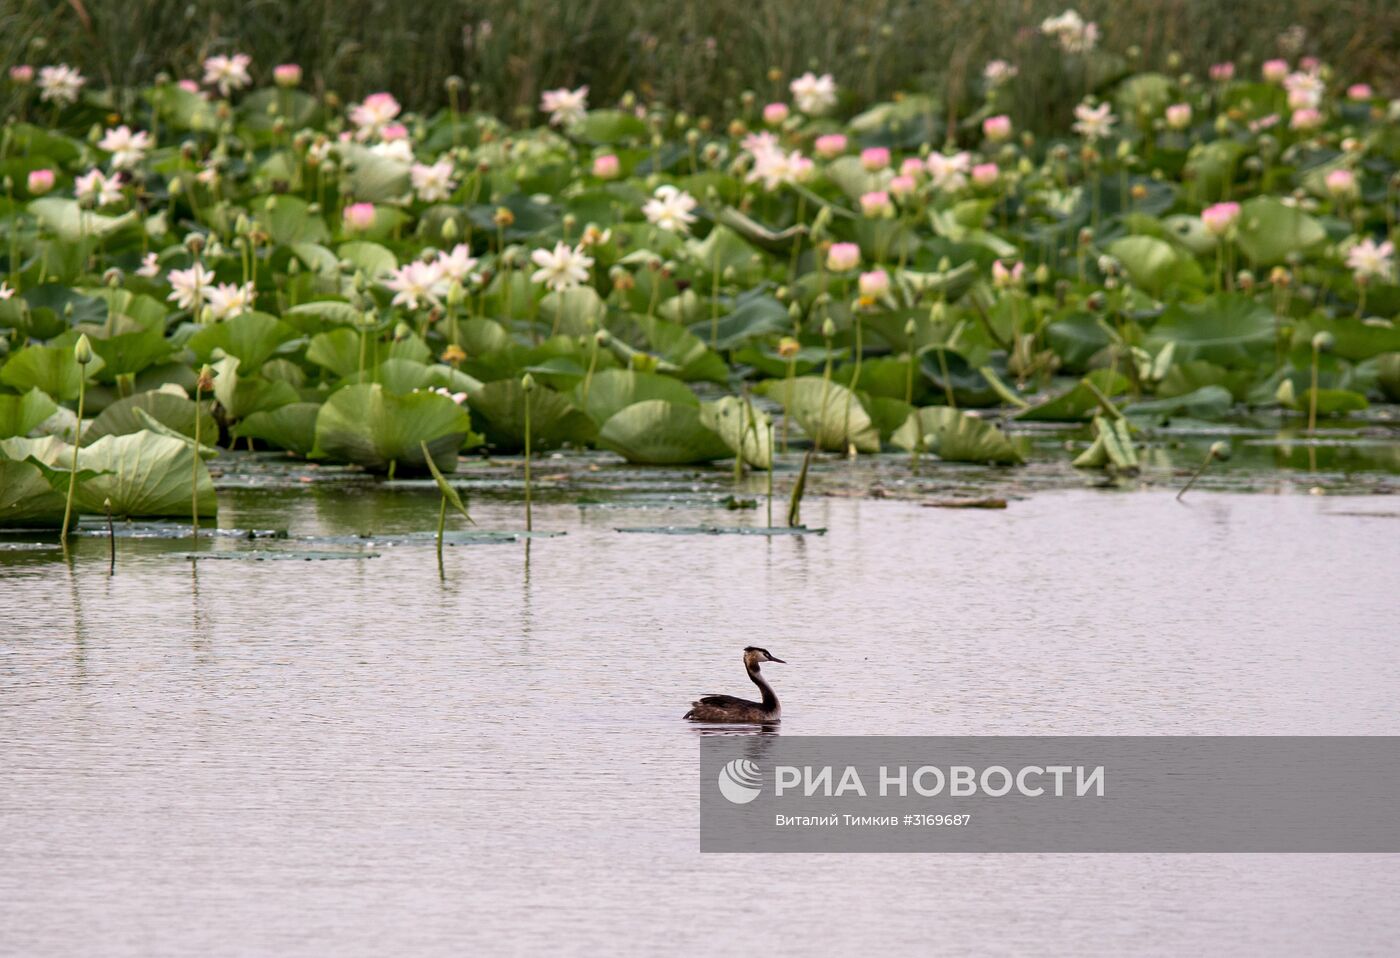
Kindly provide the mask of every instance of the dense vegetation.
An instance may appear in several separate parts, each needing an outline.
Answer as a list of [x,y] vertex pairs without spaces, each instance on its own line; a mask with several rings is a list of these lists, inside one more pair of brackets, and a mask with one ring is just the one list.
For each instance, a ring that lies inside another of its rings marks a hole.
[[[1144,418],[1224,419],[1249,406],[1318,421],[1400,397],[1400,294],[1393,260],[1400,144],[1395,105],[1314,60],[1215,65],[1199,79],[1148,70],[1095,82],[1069,126],[1046,138],[1020,132],[1013,116],[1020,65],[999,59],[983,66],[974,110],[952,122],[937,97],[907,93],[843,119],[839,84],[810,72],[785,79],[782,99],[742,102],[724,120],[706,121],[628,96],[598,105],[587,89],[545,91],[538,125],[523,129],[457,105],[415,114],[383,91],[349,104],[307,93],[303,68],[216,55],[192,79],[101,91],[67,66],[12,70],[6,83],[18,115],[0,137],[0,257],[0,525],[60,521],[65,511],[167,516],[215,508],[205,457],[215,444],[266,447],[385,472],[456,468],[460,451],[597,445],[641,464],[724,461],[765,469],[789,443],[852,455],[894,447],[947,460],[1017,464],[1023,453],[997,420],[1084,422],[1086,444],[1075,465],[1123,471],[1135,467],[1133,423]],[[1099,56],[1097,26],[1067,12],[1035,29],[1066,77],[1091,78]]]

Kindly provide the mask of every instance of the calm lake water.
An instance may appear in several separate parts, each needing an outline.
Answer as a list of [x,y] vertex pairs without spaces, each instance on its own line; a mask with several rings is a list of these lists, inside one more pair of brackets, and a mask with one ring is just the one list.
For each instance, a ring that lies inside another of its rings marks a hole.
[[[437,519],[430,492],[223,492],[219,525],[327,536],[314,542],[217,540],[211,547],[375,551],[377,559],[314,562],[188,561],[189,541],[120,539],[117,575],[108,578],[105,540],[84,538],[72,570],[48,553],[0,553],[0,952],[17,955],[634,954],[759,951],[772,954],[959,952],[1345,954],[1389,952],[1400,932],[1400,856],[1212,855],[701,856],[697,850],[697,731],[679,718],[699,692],[750,693],[738,660],[741,647],[759,643],[791,664],[767,669],[784,701],[784,734],[1398,734],[1400,513],[1394,498],[1194,493],[1183,506],[1167,492],[1047,491],[998,511],[927,509],[906,501],[809,500],[803,516],[823,537],[617,534],[616,527],[761,522],[761,515],[676,505],[540,505],[534,524],[566,536],[449,548],[441,583],[431,544],[355,543],[354,534],[423,531]],[[520,528],[518,505],[477,501],[472,509],[482,529]]]

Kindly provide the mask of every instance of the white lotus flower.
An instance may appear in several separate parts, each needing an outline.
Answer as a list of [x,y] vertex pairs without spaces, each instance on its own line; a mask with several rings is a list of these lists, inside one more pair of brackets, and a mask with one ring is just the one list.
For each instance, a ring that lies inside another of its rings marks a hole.
[[97,144],[99,148],[112,154],[111,163],[114,170],[130,169],[139,165],[153,144],[150,134],[144,131],[133,132],[128,126],[122,125],[113,129],[108,129]]
[[440,252],[436,262],[443,278],[448,282],[466,285],[480,283],[481,277],[475,270],[479,261],[470,255],[470,248],[464,244],[457,244],[450,253]]
[[77,101],[80,91],[86,81],[79,71],[65,64],[40,68],[38,83],[41,101],[53,103],[58,106],[71,105]]
[[692,213],[698,204],[693,196],[669,184],[658,187],[649,201],[642,208],[642,212],[651,224],[664,231],[689,234],[691,224],[697,219]]
[[248,70],[251,60],[250,56],[241,53],[229,56],[221,55],[211,56],[204,61],[204,72],[203,81],[205,85],[216,87],[222,96],[227,97],[232,91],[249,86],[252,82]]
[[586,256],[581,249],[576,249],[562,242],[558,242],[553,250],[537,249],[532,252],[531,259],[539,268],[531,275],[531,282],[539,283],[554,291],[570,289],[588,281],[589,271],[594,262],[593,258]]
[[75,196],[80,204],[95,208],[114,205],[123,199],[118,176],[105,176],[99,169],[94,169],[75,178]]
[[391,275],[382,285],[395,292],[391,304],[404,306],[411,310],[417,310],[424,304],[439,305],[448,291],[449,285],[438,262],[413,261],[393,271]]
[[1111,113],[1111,105],[1105,102],[1096,107],[1091,107],[1083,103],[1076,106],[1074,112],[1076,120],[1072,128],[1090,141],[1108,137],[1117,118]]
[[451,178],[454,171],[452,160],[445,157],[432,165],[422,164],[414,164],[410,172],[411,183],[420,200],[427,202],[439,202],[447,199],[456,185]]
[[800,111],[813,116],[825,114],[835,107],[837,100],[837,86],[831,74],[825,74],[819,77],[810,71],[791,81],[789,86],[795,104]]
[[563,88],[544,92],[541,97],[540,109],[550,115],[550,125],[567,126],[580,120],[585,116],[587,108],[587,98],[589,87],[585,85],[573,91]]
[[187,270],[171,270],[167,278],[172,288],[172,293],[166,298],[176,303],[180,309],[194,311],[204,302],[206,292],[214,278],[214,273],[204,268],[198,260]]
[[216,321],[232,318],[249,311],[256,296],[254,285],[250,282],[242,284],[225,283],[208,289],[205,295],[210,317]]

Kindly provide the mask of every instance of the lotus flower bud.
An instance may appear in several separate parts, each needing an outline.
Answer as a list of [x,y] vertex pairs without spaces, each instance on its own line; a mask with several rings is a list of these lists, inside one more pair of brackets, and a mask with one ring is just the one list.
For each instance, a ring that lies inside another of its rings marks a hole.
[[1213,442],[1209,448],[1210,457],[1222,461],[1226,461],[1230,459],[1231,455],[1231,447],[1228,441],[1221,440]]
[[443,224],[440,231],[442,238],[446,241],[450,242],[456,239],[459,234],[459,230],[455,219],[449,218]]
[[81,366],[85,366],[93,360],[93,352],[89,338],[86,334],[82,334],[75,343],[74,350],[74,357],[77,363]]
[[528,394],[535,389],[535,381],[532,375],[528,372],[523,375],[521,382],[521,386],[523,391]]
[[917,326],[914,320],[911,318],[906,321],[904,328],[904,335],[908,338],[912,339],[915,335],[917,330]]
[[121,270],[117,268],[108,268],[103,275],[103,281],[106,286],[114,288],[121,285],[123,278],[123,274]]
[[1311,341],[1312,347],[1315,352],[1327,352],[1331,350],[1335,344],[1335,337],[1330,332],[1322,331],[1317,333],[1313,336]]
[[828,316],[822,324],[821,330],[823,337],[829,340],[835,336],[836,328],[834,321]]
[[791,337],[784,337],[779,340],[778,349],[779,356],[785,359],[790,359],[796,356],[800,349],[800,345],[799,341]]

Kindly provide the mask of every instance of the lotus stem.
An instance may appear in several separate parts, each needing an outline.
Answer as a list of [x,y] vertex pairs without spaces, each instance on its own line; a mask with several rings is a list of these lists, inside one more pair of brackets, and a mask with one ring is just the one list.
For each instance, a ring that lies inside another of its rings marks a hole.
[[791,419],[792,401],[792,393],[796,371],[796,359],[795,355],[789,360],[785,382],[784,411],[781,444],[781,450],[784,455],[788,452],[789,423]]
[[86,367],[93,358],[92,348],[88,338],[85,334],[80,336],[74,348],[74,357],[80,368],[79,391],[73,451],[63,524],[61,530],[61,543],[65,556],[68,551],[68,538],[75,494],[78,468],[78,456],[81,445],[82,425],[85,397]]
[[855,359],[852,380],[848,393],[845,408],[845,415],[843,428],[844,436],[848,444],[849,457],[854,460],[856,456],[856,450],[850,434],[850,421],[851,409],[860,380],[863,352],[863,324],[861,312],[857,309],[854,314],[855,336]]
[[1311,386],[1309,393],[1308,433],[1310,437],[1315,434],[1319,383],[1319,368],[1322,339],[1320,335],[1314,337],[1312,343],[1312,352],[1310,368]]
[[115,571],[115,557],[116,559],[114,524],[113,525],[112,506],[110,497],[104,498],[104,507],[106,511],[109,539],[109,576],[114,575]]
[[767,527],[771,529],[773,525],[773,516],[772,512],[773,500],[773,483],[775,462],[774,461],[774,427],[770,421],[767,428],[770,444],[768,465],[766,481],[767,517]]
[[524,478],[526,521],[526,532],[532,532],[532,500],[531,467],[531,395],[534,389],[534,380],[530,374],[526,373],[522,378],[522,388],[525,394],[524,409]]
[[436,555],[440,580],[445,578],[443,551],[445,520],[447,508],[447,499],[445,495],[440,495],[440,505],[436,536]]
[[1222,460],[1229,459],[1229,445],[1223,441],[1212,442],[1205,458],[1176,496],[1176,501],[1182,501],[1183,497],[1192,487],[1197,480],[1204,472],[1211,462],[1217,459]]
[[801,528],[800,506],[805,490],[805,484],[814,448],[809,448],[805,454],[799,475],[793,487],[790,499],[787,520],[789,528]]

